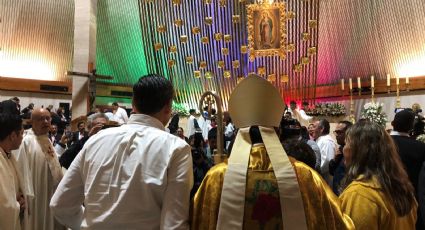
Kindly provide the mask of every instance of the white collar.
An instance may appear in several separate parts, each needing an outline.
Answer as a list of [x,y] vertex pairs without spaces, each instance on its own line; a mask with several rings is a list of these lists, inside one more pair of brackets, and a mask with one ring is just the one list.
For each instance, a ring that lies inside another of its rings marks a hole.
[[390,134],[392,136],[404,136],[409,137],[409,134],[407,133],[395,131],[391,131]]
[[128,124],[137,124],[154,127],[165,131],[165,127],[164,126],[159,120],[154,117],[144,114],[132,114],[129,119],[127,123]]

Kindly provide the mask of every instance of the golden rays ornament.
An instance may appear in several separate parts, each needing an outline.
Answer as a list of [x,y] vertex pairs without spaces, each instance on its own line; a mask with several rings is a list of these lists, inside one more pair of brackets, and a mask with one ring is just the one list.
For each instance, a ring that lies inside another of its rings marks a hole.
[[220,33],[216,33],[214,34],[214,38],[216,41],[220,41],[222,39],[223,35]]
[[236,69],[240,67],[240,63],[239,60],[236,60],[232,61],[232,66],[235,70]]
[[240,15],[232,15],[232,22],[235,23],[240,23]]
[[177,19],[174,21],[174,25],[178,27],[182,26],[184,22],[183,19]]
[[205,36],[201,38],[201,42],[204,44],[208,44],[209,42],[209,38]]
[[180,37],[180,41],[181,43],[185,43],[189,40],[188,39],[187,35],[181,35]]
[[244,54],[248,53],[248,46],[244,45],[242,46],[241,47],[241,53]]
[[224,41],[227,42],[231,42],[232,38],[233,37],[229,34],[225,34],[227,35],[224,35]]
[[221,51],[222,55],[226,56],[227,54],[228,56],[229,52],[228,48],[222,48]]
[[157,27],[157,31],[160,33],[162,33],[166,32],[166,26],[164,25],[160,25]]
[[285,74],[283,75],[281,75],[280,79],[282,83],[288,83],[289,81],[289,76]]
[[206,25],[212,25],[213,21],[212,17],[205,17],[204,21]]
[[188,64],[192,64],[193,62],[193,57],[191,56],[187,56],[186,59],[186,63]]
[[200,32],[200,27],[192,27],[192,33],[195,34],[199,34]]
[[163,47],[164,46],[160,43],[155,43],[154,46],[155,51],[158,51],[162,49]]
[[207,64],[206,61],[200,61],[199,64],[199,69],[203,69],[206,68]]

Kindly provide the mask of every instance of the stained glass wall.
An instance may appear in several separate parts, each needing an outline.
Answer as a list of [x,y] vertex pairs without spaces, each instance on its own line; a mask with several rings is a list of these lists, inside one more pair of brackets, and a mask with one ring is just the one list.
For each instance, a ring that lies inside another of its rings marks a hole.
[[114,77],[113,81],[104,81],[112,84],[131,85],[141,76],[147,74],[146,59],[143,48],[142,35],[140,27],[140,21],[137,0],[98,0],[97,25],[97,32],[96,63],[97,73]]
[[115,1],[99,1],[98,12],[98,32],[97,65],[98,73],[114,76],[116,83],[132,84],[141,74],[149,72],[159,73],[172,80],[177,90],[177,100],[188,108],[196,107],[201,94],[208,89],[220,93],[226,110],[228,97],[239,79],[254,71],[270,81],[280,90],[283,97],[295,99],[314,98],[313,91],[307,89],[315,85],[317,62],[316,56],[317,48],[318,0],[299,1],[295,0],[286,1],[284,16],[286,35],[286,58],[272,57],[261,57],[249,61],[249,53],[245,51],[248,42],[246,5],[255,2],[246,0],[139,0]]

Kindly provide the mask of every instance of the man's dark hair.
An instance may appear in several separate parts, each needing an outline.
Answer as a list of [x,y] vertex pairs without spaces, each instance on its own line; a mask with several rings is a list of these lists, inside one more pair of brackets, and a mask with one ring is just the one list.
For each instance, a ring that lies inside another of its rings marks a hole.
[[346,125],[345,126],[344,132],[345,131],[347,131],[349,127],[350,128],[353,124],[353,123],[349,121],[344,120],[339,122],[338,123]]
[[413,129],[413,127],[415,116],[413,110],[409,109],[405,109],[395,114],[394,120],[392,121],[392,125],[394,129],[394,131],[403,132],[407,133]]
[[169,124],[168,129],[169,129],[171,134],[172,134],[176,133],[179,127],[178,124],[179,126],[179,116],[180,115],[176,114],[171,118],[171,120]]
[[189,112],[189,114],[193,114],[197,111],[194,109],[190,109]]
[[294,101],[290,101],[290,104],[295,104],[296,106],[296,102]]
[[20,131],[22,128],[22,119],[17,115],[5,113],[1,113],[0,116],[0,141],[2,141],[6,139],[11,133],[15,131],[16,132]]
[[113,101],[112,106],[118,106],[120,105],[116,102],[114,102]]
[[249,130],[250,138],[251,138],[251,142],[252,144],[263,143],[263,139],[262,138],[261,133],[258,126],[251,126]]
[[288,156],[294,157],[295,159],[304,163],[314,169],[315,168],[316,160],[316,156],[314,152],[310,146],[305,142],[304,141],[300,141],[288,140],[283,143],[283,146]]
[[77,123],[77,127],[78,127],[82,124],[86,124],[85,123],[84,121],[81,121]]
[[303,140],[308,141],[310,138],[308,131],[308,130],[305,126],[301,126],[300,131],[300,135]]
[[288,114],[292,116],[292,113],[288,111],[289,112],[284,113],[287,114]]
[[323,128],[322,135],[326,135],[329,134],[330,130],[330,126],[329,121],[328,121],[325,119],[321,119],[319,123],[319,127],[322,128]]
[[150,115],[159,112],[163,107],[171,102],[173,98],[174,94],[174,90],[172,85],[170,81],[163,77],[159,75],[154,74],[150,74],[140,78],[137,83],[133,87],[133,103],[137,110],[141,113]]

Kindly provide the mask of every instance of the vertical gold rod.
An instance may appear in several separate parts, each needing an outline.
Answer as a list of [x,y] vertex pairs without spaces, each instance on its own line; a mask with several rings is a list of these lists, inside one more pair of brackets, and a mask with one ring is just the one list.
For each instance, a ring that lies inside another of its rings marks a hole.
[[355,123],[354,112],[354,108],[353,95],[353,91],[354,90],[350,89],[350,113],[349,120],[353,123]]
[[402,107],[401,106],[400,93],[400,89],[399,85],[397,85],[396,92],[396,103],[395,107],[398,108]]

